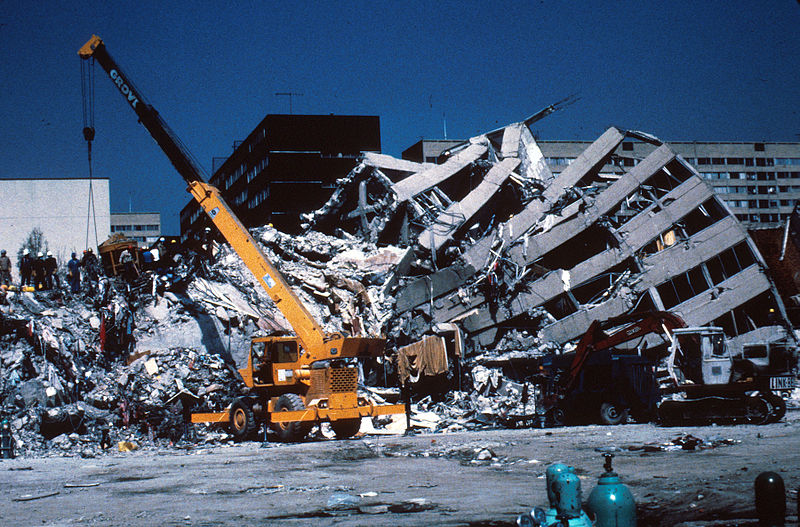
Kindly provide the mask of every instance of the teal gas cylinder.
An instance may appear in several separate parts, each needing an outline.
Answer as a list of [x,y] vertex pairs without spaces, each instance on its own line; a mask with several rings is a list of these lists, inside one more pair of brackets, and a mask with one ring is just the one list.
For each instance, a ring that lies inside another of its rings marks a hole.
[[636,505],[632,493],[621,481],[617,473],[613,472],[612,463],[613,454],[604,454],[605,460],[604,468],[606,472],[601,475],[596,486],[590,494],[587,506],[590,513],[595,517],[596,527],[636,527]]
[[569,471],[557,475],[553,484],[553,492],[556,500],[555,503],[556,514],[554,523],[546,523],[546,525],[562,526],[567,527],[592,527],[592,523],[582,509],[582,497],[580,479],[573,472]]
[[[543,525],[550,525],[556,522],[558,512],[557,509],[557,500],[553,486],[557,479],[564,474],[574,474],[574,468],[561,463],[556,463],[548,467],[546,471],[546,480],[547,494],[550,508],[545,511],[545,520]],[[580,519],[585,522],[585,525],[591,525],[588,517],[585,512],[581,511]],[[579,487],[578,492],[581,492]]]
[[584,527],[592,527],[591,521],[581,507],[581,494],[580,481],[574,473],[574,468],[557,462],[546,469],[546,487],[549,504],[549,509],[545,510],[538,507],[534,508],[530,513],[520,515],[517,520],[517,526],[522,527],[555,526]]

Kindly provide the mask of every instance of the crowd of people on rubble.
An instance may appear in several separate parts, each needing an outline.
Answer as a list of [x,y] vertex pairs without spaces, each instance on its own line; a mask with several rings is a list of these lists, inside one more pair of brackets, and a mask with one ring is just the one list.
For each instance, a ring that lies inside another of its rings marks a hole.
[[[17,265],[19,282],[15,283],[12,276],[13,263],[4,248],[0,253],[0,287],[7,289],[16,287],[24,291],[43,291],[62,288],[62,278],[66,278],[64,285],[69,287],[71,293],[76,294],[86,291],[91,293],[97,290],[103,270],[101,262],[91,247],[85,250],[80,258],[76,252],[71,252],[71,258],[61,267],[51,251],[45,249],[34,254],[30,249],[26,248],[21,251]],[[152,247],[134,255],[131,248],[125,248],[114,257],[112,274],[120,276],[129,283],[137,280],[143,271],[150,270],[162,273],[183,261],[181,254],[166,246],[163,236]],[[59,274],[62,268],[64,274]]]
[[[51,251],[38,251],[34,257],[30,250],[26,248],[22,252],[17,266],[19,274],[19,288],[24,291],[41,291],[61,288],[61,281],[58,261]],[[71,293],[80,293],[82,281],[86,288],[90,289],[97,284],[99,273],[99,262],[91,247],[84,251],[81,259],[77,259],[77,255],[74,251],[66,267],[66,282],[70,287]],[[12,278],[12,271],[13,265],[4,248],[0,253],[0,287],[7,289],[15,285]]]

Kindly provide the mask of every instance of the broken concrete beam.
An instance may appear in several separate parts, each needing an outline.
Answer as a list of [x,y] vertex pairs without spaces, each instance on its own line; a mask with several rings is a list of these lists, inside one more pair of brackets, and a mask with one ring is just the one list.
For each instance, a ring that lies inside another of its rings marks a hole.
[[415,196],[432,188],[446,180],[485,154],[488,148],[485,144],[472,144],[449,159],[441,165],[435,165],[412,175],[393,185],[392,189],[396,196],[398,202],[403,202]]
[[552,182],[554,177],[541,150],[532,134],[526,125],[521,130],[520,139],[524,153],[525,154],[520,156],[522,162],[521,169],[521,174],[529,180],[535,181],[544,187],[549,186]]
[[[586,149],[556,178],[545,189],[540,198],[532,201],[521,211],[507,222],[498,241],[507,245],[521,237],[535,225],[546,211],[572,187],[588,174],[595,174],[605,165],[608,157],[617,147],[625,137],[624,132],[612,127]],[[489,250],[493,243],[493,236],[483,239],[467,251],[463,257],[464,261],[477,269],[481,269],[485,264]]]
[[521,123],[515,123],[508,126],[504,129],[500,154],[501,158],[517,157],[519,153],[520,143],[520,136],[523,124]]
[[642,259],[642,264],[646,270],[642,273],[640,281],[636,285],[635,290],[643,292],[652,286],[656,286],[707,261],[727,249],[746,239],[747,235],[735,218],[730,217],[719,221],[692,237],[687,242],[677,244]]
[[[654,204],[631,219],[617,230],[617,235],[625,241],[619,247],[610,249],[588,258],[568,270],[550,273],[530,283],[526,289],[511,300],[504,302],[503,308],[493,315],[484,310],[470,318],[467,330],[479,331],[520,315],[553,299],[567,290],[562,275],[566,273],[573,289],[620,264],[712,196],[712,190],[701,180],[692,177],[664,197],[663,202],[670,204],[660,210],[662,204]],[[636,293],[641,293],[672,276],[698,265],[721,250],[718,245],[712,245],[710,241],[723,242],[723,249],[744,239],[745,234],[734,217],[728,217],[701,231],[685,242],[671,247],[643,260],[643,264],[648,270],[637,279]],[[685,256],[686,244],[692,245],[694,258]],[[735,233],[729,229],[738,229]]]
[[472,218],[497,192],[520,163],[520,159],[508,158],[493,166],[476,188],[472,191],[459,202],[452,203],[446,210],[437,217],[433,224],[426,229],[419,237],[418,242],[420,246],[433,251],[437,251],[452,239],[452,235],[460,228],[467,226]]
[[599,219],[624,200],[651,176],[676,156],[668,147],[663,146],[652,153],[635,167],[626,175],[615,182],[608,188],[603,191],[585,208],[584,213],[573,219],[558,225],[546,232],[529,238],[525,244],[518,244],[510,248],[506,256],[519,265],[526,265],[533,262],[548,252],[567,242]]
[[417,306],[427,303],[436,298],[463,285],[475,273],[474,269],[458,265],[452,266],[414,280],[399,290],[396,295],[396,303],[395,308],[398,313],[403,313]]
[[708,324],[739,306],[767,291],[772,287],[766,275],[755,265],[735,275],[719,284],[712,293],[711,289],[704,294],[696,296],[670,309],[678,314],[690,325],[703,325]]
[[434,165],[430,163],[419,163],[402,159],[398,159],[389,155],[372,152],[365,152],[363,155],[363,162],[367,165],[376,168],[404,172],[415,173],[432,168]]
[[594,320],[605,320],[625,314],[635,305],[635,299],[628,295],[618,295],[603,303],[588,309],[582,309],[539,330],[541,338],[554,342],[565,343],[575,339],[583,335]]

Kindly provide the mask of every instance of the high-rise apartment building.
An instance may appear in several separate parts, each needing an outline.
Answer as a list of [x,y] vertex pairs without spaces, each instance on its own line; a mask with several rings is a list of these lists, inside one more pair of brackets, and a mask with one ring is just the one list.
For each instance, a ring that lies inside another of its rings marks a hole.
[[[783,225],[793,209],[796,201],[800,200],[800,142],[668,142],[672,150],[681,155],[706,179],[739,220],[749,228],[774,227]],[[538,144],[552,172],[557,175],[590,145],[592,141],[537,140]],[[603,170],[612,177],[635,165],[655,148],[647,142],[630,142],[622,143],[622,149],[611,158]],[[411,161],[437,163],[442,153],[462,142],[447,140],[423,140],[416,143],[403,152],[402,157]]]
[[[298,232],[300,225],[300,214],[318,209],[331,195],[337,180],[354,168],[362,151],[381,152],[379,117],[374,116],[308,115],[267,115],[245,140],[234,143],[234,151],[227,159],[214,159],[214,173],[209,182],[220,190],[223,196],[246,227],[270,224],[285,232]],[[180,213],[181,237],[185,240],[191,237],[198,237],[209,222],[197,203],[192,199]]]
[[[749,228],[772,227],[783,225],[800,197],[800,142],[669,142],[670,147],[695,167],[700,174],[710,183],[716,193],[727,205],[739,220]],[[553,172],[558,174],[591,143],[582,141],[553,141],[543,140],[537,142]],[[616,158],[611,159],[606,168],[611,173],[615,172],[615,166],[632,167],[652,151],[653,147],[646,143],[626,142]]]

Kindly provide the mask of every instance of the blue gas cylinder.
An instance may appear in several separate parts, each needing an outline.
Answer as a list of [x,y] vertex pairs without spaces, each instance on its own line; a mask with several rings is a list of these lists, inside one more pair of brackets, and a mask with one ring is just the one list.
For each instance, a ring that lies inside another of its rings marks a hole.
[[632,493],[621,481],[617,473],[613,471],[611,460],[614,456],[610,454],[605,454],[605,473],[601,475],[596,486],[590,494],[587,506],[590,513],[595,517],[595,527],[636,527],[636,505]]

